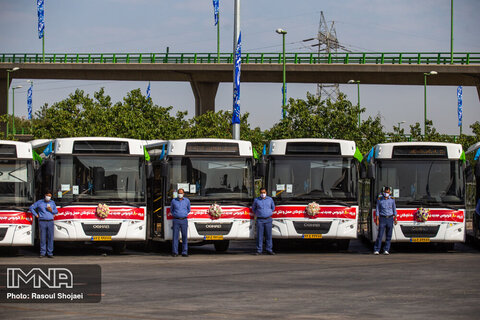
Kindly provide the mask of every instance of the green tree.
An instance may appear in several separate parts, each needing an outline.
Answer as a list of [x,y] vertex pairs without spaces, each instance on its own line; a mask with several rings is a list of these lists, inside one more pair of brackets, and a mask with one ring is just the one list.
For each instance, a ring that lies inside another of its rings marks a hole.
[[306,100],[300,99],[290,99],[289,103],[286,107],[287,111],[287,115],[270,129],[265,132],[267,140],[293,138],[328,138],[352,140],[356,141],[359,148],[363,153],[367,152],[369,147],[377,143],[382,143],[385,139],[382,125],[379,117],[369,118],[361,122],[360,128],[358,125],[358,119],[359,113],[365,112],[364,108],[359,109],[349,101],[347,100],[345,95],[341,94],[335,102],[328,100],[323,100],[307,92]]
[[170,115],[172,107],[162,107],[153,105],[151,100],[142,95],[140,89],[132,90],[122,101],[112,105],[111,98],[105,95],[103,88],[94,94],[94,100],[81,90],[77,90],[67,98],[49,107],[46,103],[36,114],[36,118],[33,123],[33,127],[35,138],[75,137],[82,136],[104,136],[143,139],[171,139],[179,137],[188,128],[188,123],[185,119],[186,112],[180,112],[174,117]]

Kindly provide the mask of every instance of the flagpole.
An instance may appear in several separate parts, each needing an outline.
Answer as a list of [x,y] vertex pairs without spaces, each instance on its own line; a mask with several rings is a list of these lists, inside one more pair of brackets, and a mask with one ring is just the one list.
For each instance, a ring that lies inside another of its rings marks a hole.
[[[235,0],[234,17],[234,36],[233,47],[234,57],[237,50],[239,36],[240,34],[240,0]],[[240,140],[240,123],[232,123],[232,135],[233,139],[238,140]],[[235,93],[236,89],[235,68],[235,62],[234,65],[233,86],[233,90]],[[234,104],[233,113],[235,113],[235,102]]]
[[220,19],[219,17],[220,13],[218,10],[217,19],[217,63],[220,63]]

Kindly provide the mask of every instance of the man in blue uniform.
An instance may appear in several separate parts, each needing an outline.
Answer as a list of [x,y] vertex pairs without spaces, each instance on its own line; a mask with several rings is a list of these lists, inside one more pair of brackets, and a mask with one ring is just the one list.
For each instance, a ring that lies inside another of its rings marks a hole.
[[34,216],[38,218],[40,237],[40,258],[46,257],[45,255],[49,258],[53,258],[54,238],[54,216],[59,213],[53,200],[51,200],[52,194],[49,190],[45,194],[45,198],[37,201],[28,209]]
[[177,198],[172,199],[170,210],[173,217],[173,228],[172,251],[172,256],[174,257],[178,256],[178,252],[179,230],[182,234],[182,257],[188,257],[188,221],[187,217],[191,210],[190,205],[189,199],[184,197],[184,189],[179,189]]
[[272,221],[273,221],[271,217],[275,208],[274,202],[272,198],[267,196],[265,188],[260,188],[260,197],[255,199],[252,206],[252,210],[255,215],[257,219],[257,232],[256,255],[262,254],[263,250],[263,243],[264,235],[265,233],[266,250],[268,254],[272,255],[276,254],[273,252],[272,233]]
[[374,247],[374,254],[377,255],[379,254],[381,247],[383,236],[386,230],[386,240],[384,248],[384,254],[387,255],[389,254],[391,240],[393,229],[393,224],[397,225],[397,213],[396,209],[395,200],[390,196],[390,187],[384,187],[383,195],[380,195],[377,201],[375,223],[378,227],[378,233],[376,241]]

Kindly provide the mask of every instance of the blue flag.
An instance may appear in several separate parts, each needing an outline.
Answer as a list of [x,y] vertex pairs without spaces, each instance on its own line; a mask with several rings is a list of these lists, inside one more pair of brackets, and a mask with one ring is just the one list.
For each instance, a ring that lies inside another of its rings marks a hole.
[[235,55],[235,60],[234,81],[233,104],[234,104],[233,109],[232,124],[240,124],[240,85],[241,63],[241,31],[239,35]]
[[371,162],[369,161],[373,158],[371,157],[374,157],[374,148],[373,146],[367,156],[367,162]]
[[[287,90],[287,85],[286,83],[284,88],[282,84],[282,106],[287,105],[286,104],[286,102],[285,100],[286,100]],[[286,110],[282,107],[282,118],[280,119],[284,119],[286,115]],[[284,100],[284,96],[285,98]]]
[[458,125],[459,127],[462,126],[463,109],[462,100],[462,96],[463,90],[462,86],[458,86],[457,90],[458,106],[457,112],[458,114]]
[[45,156],[47,156],[53,152],[53,144],[52,140],[46,148],[45,148],[43,152]]
[[475,162],[476,161],[479,160],[480,154],[480,148],[479,148],[476,153],[474,157]]
[[37,4],[38,24],[38,31],[39,39],[42,39],[44,35],[44,29],[45,25],[44,20],[44,0],[37,0]]
[[148,86],[146,92],[146,98],[149,99],[150,97],[150,83],[149,81]]
[[213,0],[214,13],[215,23],[215,27],[218,23],[219,17],[219,0]]
[[266,145],[264,144],[262,152],[263,155],[266,155]]
[[28,120],[31,120],[32,118],[32,98],[33,84],[31,84],[31,85],[27,92],[27,104],[28,116]]
[[161,154],[159,158],[159,160],[162,160],[165,156],[165,144],[162,145],[162,150]]

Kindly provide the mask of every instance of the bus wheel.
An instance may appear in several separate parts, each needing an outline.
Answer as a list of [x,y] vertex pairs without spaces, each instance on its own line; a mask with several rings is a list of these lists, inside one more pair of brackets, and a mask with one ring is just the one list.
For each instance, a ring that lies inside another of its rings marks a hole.
[[112,243],[112,250],[114,254],[120,254],[124,252],[126,248],[126,242],[116,242]]
[[228,250],[229,246],[229,240],[223,240],[221,241],[214,241],[214,246],[216,251],[219,252],[224,252]]
[[350,240],[348,239],[341,239],[337,240],[337,249],[340,251],[347,251],[349,247]]

